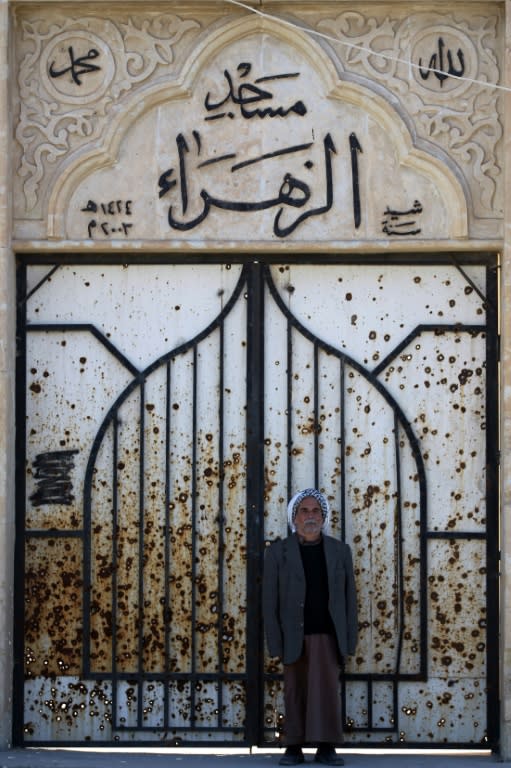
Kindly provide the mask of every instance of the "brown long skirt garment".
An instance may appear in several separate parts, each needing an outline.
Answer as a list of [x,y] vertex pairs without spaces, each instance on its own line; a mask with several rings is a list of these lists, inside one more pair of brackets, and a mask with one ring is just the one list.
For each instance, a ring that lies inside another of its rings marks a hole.
[[296,662],[284,666],[284,688],[285,710],[284,744],[289,745],[317,744],[319,742],[329,742],[335,745],[343,742],[342,723],[342,711],[339,684],[339,657],[334,637],[327,634],[305,635],[304,649],[301,657]]

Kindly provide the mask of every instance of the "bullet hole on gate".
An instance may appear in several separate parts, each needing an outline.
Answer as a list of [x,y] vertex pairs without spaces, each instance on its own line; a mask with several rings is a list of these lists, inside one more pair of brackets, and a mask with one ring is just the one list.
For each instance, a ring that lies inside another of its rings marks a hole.
[[461,385],[462,385],[466,384],[468,380],[472,377],[474,373],[472,370],[468,369],[462,369],[458,376],[458,379]]

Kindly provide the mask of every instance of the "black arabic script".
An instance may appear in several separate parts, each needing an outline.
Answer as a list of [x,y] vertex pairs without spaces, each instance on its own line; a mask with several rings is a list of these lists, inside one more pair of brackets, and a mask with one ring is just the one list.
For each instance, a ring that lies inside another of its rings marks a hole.
[[417,223],[417,218],[423,211],[421,203],[415,199],[413,206],[408,210],[400,211],[387,207],[384,213],[384,219],[382,223],[382,231],[389,236],[414,236],[419,234],[421,230]]
[[459,63],[458,69],[454,65],[454,56],[449,48],[446,53],[447,59],[447,67],[444,56],[445,46],[443,38],[439,36],[438,43],[438,51],[433,54],[430,59],[429,66],[426,70],[422,69],[422,58],[419,59],[420,74],[423,80],[427,80],[432,73],[439,81],[441,88],[446,79],[451,76],[456,77],[463,77],[465,70],[465,64],[463,51],[458,48],[457,55]]
[[71,73],[71,78],[74,83],[80,86],[82,82],[80,78],[84,75],[102,69],[98,65],[90,63],[93,59],[99,58],[100,53],[95,49],[90,49],[85,56],[75,57],[73,47],[69,45],[68,51],[70,62],[69,66],[59,69],[55,69],[55,62],[50,63],[49,74],[51,78],[59,78],[67,73]]
[[227,85],[227,94],[216,101],[208,91],[204,104],[207,112],[216,112],[216,114],[209,115],[204,119],[209,120],[221,119],[225,117],[234,118],[236,114],[227,107],[231,104],[239,107],[241,116],[246,119],[250,119],[254,117],[265,118],[285,117],[292,113],[303,117],[307,112],[307,108],[301,99],[286,108],[282,106],[274,107],[266,103],[274,98],[274,94],[265,87],[260,87],[260,83],[298,77],[300,73],[286,73],[274,75],[268,75],[258,78],[251,82],[245,80],[252,67],[251,63],[240,63],[237,68],[240,82],[236,87],[229,71],[225,70],[223,74]]
[[[194,228],[206,219],[212,208],[241,212],[260,211],[275,207],[279,209],[275,215],[273,232],[277,237],[285,237],[290,234],[306,219],[330,211],[333,201],[332,154],[337,153],[330,133],[325,136],[323,142],[325,190],[324,204],[304,211],[287,225],[282,222],[284,208],[302,208],[309,202],[312,193],[309,185],[289,172],[285,173],[276,194],[266,199],[249,201],[243,200],[232,200],[221,198],[204,188],[198,193],[202,208],[196,216],[186,219],[189,203],[189,193],[188,174],[186,158],[191,149],[189,144],[183,134],[179,134],[175,140],[178,148],[179,182],[181,205],[181,213],[179,219],[175,212],[175,206],[171,205],[168,210],[168,221],[171,228],[180,231],[186,231]],[[312,142],[290,146],[233,164],[230,169],[233,173],[253,164],[274,158],[311,149]],[[163,197],[179,183],[174,177],[174,167],[159,175],[159,198]],[[201,163],[196,167],[200,168],[209,164],[233,159],[233,152]],[[200,135],[194,130],[193,137],[199,155],[201,148]],[[313,163],[309,161],[304,165],[308,168],[312,167]]]

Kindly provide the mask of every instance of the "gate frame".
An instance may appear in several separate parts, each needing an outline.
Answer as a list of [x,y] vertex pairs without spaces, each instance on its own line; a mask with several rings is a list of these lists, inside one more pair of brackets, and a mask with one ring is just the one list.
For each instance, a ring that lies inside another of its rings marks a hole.
[[[490,600],[488,595],[499,595],[500,536],[499,365],[500,361],[499,286],[500,255],[497,251],[432,253],[361,254],[357,252],[333,254],[293,253],[287,256],[274,253],[196,255],[136,253],[127,254],[68,252],[63,253],[21,254],[17,255],[17,321],[15,479],[16,495],[15,500],[16,520],[14,600],[13,731],[13,743],[17,746],[120,746],[169,746],[158,739],[133,742],[79,741],[74,742],[23,741],[24,699],[24,589],[26,414],[25,396],[26,392],[26,266],[49,265],[49,271],[34,291],[61,265],[156,264],[248,264],[247,346],[248,354],[247,366],[260,373],[246,381],[247,401],[264,402],[264,338],[259,345],[254,342],[264,310],[264,292],[263,265],[282,264],[319,265],[329,264],[394,265],[451,265],[461,270],[465,264],[486,266],[488,292],[492,299],[486,301],[486,359],[488,366],[486,378],[486,550],[486,594],[487,620],[486,655],[487,679],[487,742],[483,745],[459,743],[392,743],[358,742],[351,746],[378,749],[383,746],[398,751],[411,748],[430,749],[499,749],[500,734],[499,660],[500,608],[498,600]],[[251,696],[251,706],[247,708],[246,739],[235,744],[240,747],[263,744],[263,640],[260,597],[260,578],[262,571],[264,543],[261,515],[254,514],[247,517],[247,624],[258,630],[247,634],[247,697]],[[264,482],[264,409],[247,410],[247,462],[252,468],[247,474],[246,508],[254,513],[263,508]],[[183,746],[223,746],[221,741],[183,741]],[[488,627],[496,629],[494,646]]]

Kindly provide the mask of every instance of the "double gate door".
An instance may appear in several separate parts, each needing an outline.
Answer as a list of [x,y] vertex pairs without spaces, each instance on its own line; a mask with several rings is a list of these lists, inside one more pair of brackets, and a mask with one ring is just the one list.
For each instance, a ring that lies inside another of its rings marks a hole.
[[157,261],[25,258],[19,263],[17,490],[16,741],[20,744],[276,744],[284,724],[281,669],[265,656],[260,605],[261,574],[266,543],[286,533],[286,502],[297,489],[314,486],[325,491],[333,508],[331,532],[352,546],[358,590],[360,631],[356,654],[346,662],[341,687],[347,744],[494,745],[498,736],[497,431],[497,277],[493,256],[437,257],[424,263],[406,259],[336,259]]

